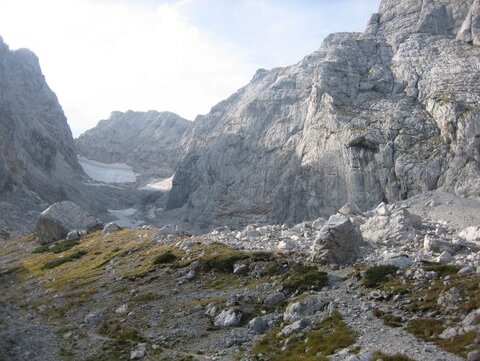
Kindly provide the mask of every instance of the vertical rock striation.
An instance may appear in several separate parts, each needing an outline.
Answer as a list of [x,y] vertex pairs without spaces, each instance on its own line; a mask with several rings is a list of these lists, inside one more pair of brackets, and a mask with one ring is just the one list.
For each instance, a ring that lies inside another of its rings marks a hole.
[[182,138],[188,152],[176,172],[168,203],[168,209],[184,207],[186,219],[204,227],[226,224],[236,226],[256,222],[294,222],[332,214],[347,202],[354,202],[365,210],[383,201],[396,201],[427,190],[442,188],[462,196],[480,196],[480,49],[478,45],[479,25],[479,0],[448,1],[383,0],[378,13],[372,16],[365,33],[340,33],[327,36],[320,49],[293,66],[269,70],[259,70],[248,85],[214,107],[208,115],[199,117]]

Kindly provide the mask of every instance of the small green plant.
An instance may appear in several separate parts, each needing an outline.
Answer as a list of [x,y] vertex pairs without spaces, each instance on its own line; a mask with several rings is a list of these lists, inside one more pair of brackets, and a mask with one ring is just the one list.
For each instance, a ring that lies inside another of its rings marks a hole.
[[286,349],[282,349],[285,339],[282,337],[278,337],[279,327],[266,334],[263,338],[251,351],[255,354],[263,354],[262,359],[267,359],[273,361],[278,361],[315,360],[324,361],[328,360],[328,356],[334,354],[336,350],[347,347],[353,344],[355,340],[355,336],[353,332],[344,322],[340,314],[336,313],[324,320],[307,334],[304,339],[295,339],[286,345]]
[[34,249],[32,253],[41,253],[52,252],[56,254],[63,252],[79,244],[79,242],[78,241],[68,240],[63,240],[65,241],[60,241],[52,244],[44,245],[41,246]]
[[301,292],[314,289],[318,290],[322,288],[328,284],[328,273],[321,271],[319,271],[317,267],[313,266],[308,266],[299,264],[294,267],[293,272],[286,280],[283,285],[286,290],[290,292],[298,291]]
[[82,250],[76,252],[71,255],[55,259],[46,263],[42,268],[43,269],[51,269],[61,265],[68,262],[72,262],[73,261],[81,258],[87,254],[87,252]]
[[107,320],[102,323],[97,331],[101,334],[120,341],[125,341],[140,342],[144,340],[140,335],[137,330],[117,321],[113,320]]
[[153,263],[158,265],[159,264],[164,264],[171,263],[177,260],[178,257],[169,250],[166,251],[155,258]]
[[373,315],[383,321],[385,325],[392,327],[403,327],[402,320],[403,322],[402,317],[393,315],[393,314],[383,312],[383,311],[378,309],[374,309],[373,311]]
[[395,266],[391,265],[378,265],[367,269],[363,278],[363,283],[368,287],[375,287],[389,280],[389,276],[396,273],[395,272],[399,269]]
[[433,271],[437,273],[439,277],[444,277],[450,275],[455,275],[460,269],[460,267],[456,265],[446,264],[437,263],[435,262],[423,261],[424,265],[424,270],[427,271]]
[[407,325],[406,330],[416,336],[416,337],[425,341],[433,341],[438,335],[442,333],[445,328],[443,321],[437,319],[431,318],[422,318],[420,319],[415,319],[408,322]]

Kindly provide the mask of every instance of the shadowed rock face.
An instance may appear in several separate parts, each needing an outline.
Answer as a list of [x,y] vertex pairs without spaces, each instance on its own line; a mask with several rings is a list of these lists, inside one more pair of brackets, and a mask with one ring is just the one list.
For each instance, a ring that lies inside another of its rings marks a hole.
[[140,174],[142,179],[171,177],[176,167],[185,154],[180,142],[181,138],[191,123],[173,113],[152,111],[146,112],[137,112],[129,111],[125,113],[119,112],[113,112],[110,119],[100,121],[96,127],[87,131],[76,140],[76,145],[79,153],[90,159],[106,163],[125,163],[133,167],[135,171]]
[[30,223],[36,215],[27,214],[35,209],[45,208],[45,204],[72,196],[76,193],[75,186],[84,175],[76,159],[72,135],[63,112],[54,93],[50,89],[46,83],[40,68],[38,59],[33,53],[26,49],[11,51],[0,37],[0,215],[0,227],[5,226],[12,222],[18,224],[31,217]]
[[478,39],[478,0],[444,1],[389,0],[381,3],[379,13],[372,16],[365,33],[341,33],[328,36],[319,50],[290,67],[257,71],[251,82],[229,98],[215,106],[208,115],[198,117],[192,128],[185,133],[183,142],[189,151],[176,172],[168,204],[169,209],[184,207],[187,219],[203,227],[225,224],[236,226],[256,222],[294,222],[332,214],[347,202],[354,202],[364,209],[370,208],[382,201],[396,201],[427,190],[442,188],[463,196],[478,196],[480,189],[479,141],[480,129],[480,69]]

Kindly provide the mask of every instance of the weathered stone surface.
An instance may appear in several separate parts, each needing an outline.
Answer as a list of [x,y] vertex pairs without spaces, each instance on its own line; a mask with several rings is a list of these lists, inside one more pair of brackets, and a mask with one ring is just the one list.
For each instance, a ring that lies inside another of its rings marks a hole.
[[220,327],[234,327],[238,326],[242,318],[242,313],[233,309],[229,309],[221,312],[215,317],[214,321],[214,325]]
[[112,222],[105,224],[104,228],[103,226],[102,234],[107,234],[115,232],[119,230],[119,228],[115,222]]
[[323,310],[328,303],[323,297],[317,296],[311,296],[299,301],[289,304],[286,309],[283,316],[283,320],[286,322],[292,322],[297,321],[306,317],[313,316],[317,312]]
[[222,224],[237,226],[257,222],[292,223],[333,214],[346,202],[354,202],[364,211],[383,201],[393,202],[430,190],[442,188],[462,196],[478,196],[480,187],[480,64],[480,48],[474,45],[478,35],[478,0],[452,1],[383,0],[378,13],[373,16],[365,34],[338,33],[327,36],[320,49],[293,66],[258,71],[249,84],[227,99],[215,106],[209,114],[199,117],[182,138],[188,150],[175,175],[168,203],[168,209],[185,207],[187,218],[203,228]]
[[332,216],[318,233],[316,237],[313,252],[314,259],[331,264],[347,264],[355,261],[360,254],[362,245],[364,245],[364,241],[359,229],[347,218],[340,216]]
[[65,201],[54,204],[41,213],[37,220],[36,227],[36,231],[40,244],[46,244],[65,238],[70,231],[73,230],[83,229],[88,231],[99,226],[99,222],[95,217],[90,215],[84,210],[72,202],[68,201]]

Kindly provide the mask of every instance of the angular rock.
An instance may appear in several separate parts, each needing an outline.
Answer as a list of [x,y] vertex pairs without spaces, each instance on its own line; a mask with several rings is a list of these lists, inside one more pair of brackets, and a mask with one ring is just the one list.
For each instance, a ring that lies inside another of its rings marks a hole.
[[338,212],[338,213],[346,216],[353,215],[362,215],[362,213],[361,211],[356,204],[352,203],[346,203]]
[[349,219],[341,216],[332,216],[317,234],[315,239],[315,243],[313,248],[312,255],[314,259],[331,264],[347,264],[355,261],[360,256],[361,248],[364,244],[364,240],[360,231]]
[[291,324],[286,326],[279,332],[277,336],[280,337],[286,337],[292,334],[302,330],[309,326],[311,322],[308,318],[304,318],[294,322]]
[[285,294],[282,292],[277,292],[269,295],[264,299],[263,303],[267,305],[276,305],[284,301],[286,298]]
[[83,229],[88,231],[99,227],[100,223],[95,217],[90,215],[84,210],[74,203],[69,201],[63,201],[52,205],[40,214],[37,220],[36,231],[40,244],[48,244],[56,241],[65,238],[70,231],[79,229]]
[[283,315],[283,320],[286,322],[293,322],[301,319],[307,317],[312,316],[316,313],[322,310],[327,306],[328,302],[323,297],[317,296],[310,296],[302,300],[289,304],[286,309]]
[[70,241],[74,241],[80,239],[80,234],[78,230],[74,230],[67,233],[66,240]]
[[229,310],[224,310],[214,318],[214,325],[218,327],[235,327],[239,325],[242,318],[242,313],[239,311],[232,309],[227,309]]
[[115,232],[119,230],[119,228],[115,222],[112,222],[105,224],[104,228],[103,226],[102,234],[109,234]]

